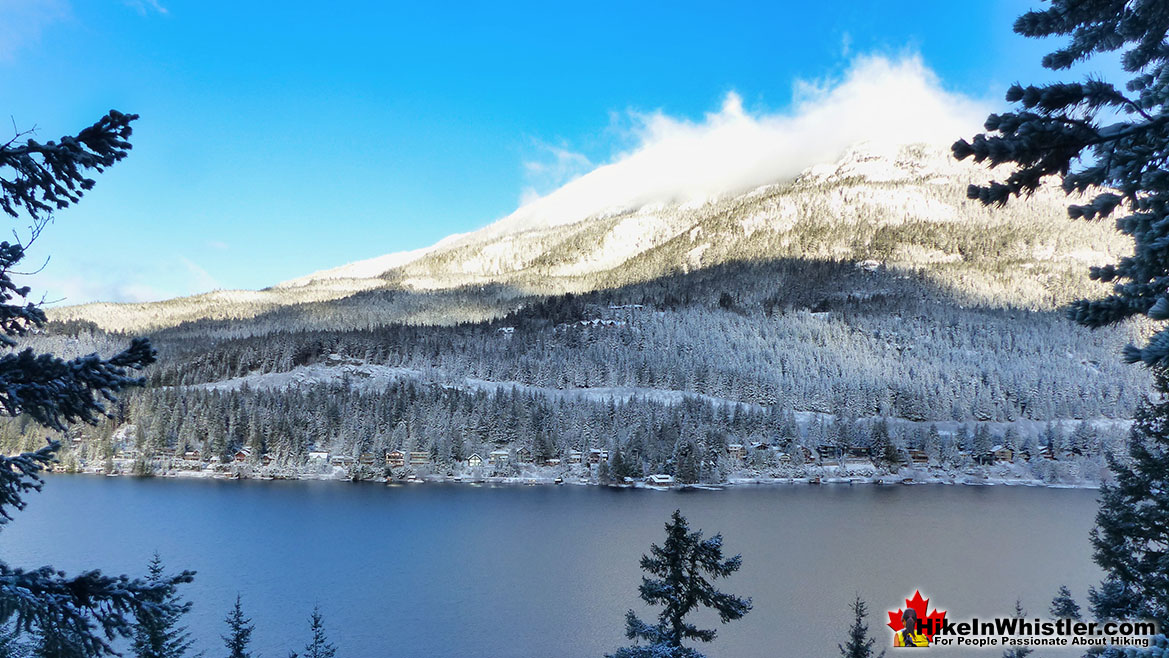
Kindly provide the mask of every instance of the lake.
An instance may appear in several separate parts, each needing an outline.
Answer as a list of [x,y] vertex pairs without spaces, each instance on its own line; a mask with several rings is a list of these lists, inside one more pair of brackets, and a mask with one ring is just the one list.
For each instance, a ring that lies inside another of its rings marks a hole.
[[567,486],[382,485],[334,482],[268,482],[116,478],[56,475],[0,535],[0,551],[11,565],[141,574],[156,549],[170,570],[195,569],[196,581],[182,590],[196,604],[186,621],[209,656],[222,653],[223,618],[239,592],[256,626],[252,647],[266,658],[282,658],[308,641],[308,615],[318,603],[339,658],[383,656],[598,657],[622,645],[625,610],[652,615],[637,599],[639,557],[664,536],[663,523],[679,507],[695,528],[724,534],[726,550],[744,555],[742,571],[721,582],[723,590],[754,598],[754,610],[740,621],[719,627],[719,638],[705,649],[711,657],[834,656],[851,620],[848,605],[857,592],[870,604],[870,628],[883,648],[891,643],[885,610],[896,610],[917,589],[954,618],[1007,615],[1019,598],[1032,616],[1043,615],[1059,584],[1068,584],[1082,605],[1101,572],[1091,561],[1088,537],[1096,509],[1095,491],[996,486],[770,486],[682,492]]

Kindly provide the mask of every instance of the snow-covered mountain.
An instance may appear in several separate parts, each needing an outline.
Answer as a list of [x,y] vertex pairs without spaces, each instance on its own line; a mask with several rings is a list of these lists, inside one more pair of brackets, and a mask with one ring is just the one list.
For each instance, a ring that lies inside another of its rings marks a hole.
[[[574,292],[631,284],[720,264],[785,259],[854,260],[868,267],[884,266],[927,273],[937,284],[976,301],[992,301],[1030,308],[1049,308],[1076,296],[1094,294],[1086,277],[1087,266],[1112,261],[1129,247],[1110,226],[1067,219],[1067,198],[1054,186],[1002,209],[989,209],[965,198],[966,185],[992,178],[985,168],[955,161],[944,147],[919,144],[887,148],[864,142],[848,149],[837,161],[810,167],[794,179],[708,197],[608,208],[585,216],[563,202],[549,203],[559,190],[480,230],[449,237],[428,248],[382,256],[299,277],[260,291],[225,291],[147,304],[90,304],[51,310],[53,319],[87,319],[112,330],[144,330],[206,318],[246,318],[299,304],[361,304],[362,295],[391,291],[410,293],[469,290],[491,284],[493,297]],[[396,304],[386,304],[373,321],[447,322],[486,317],[506,311],[500,307],[409,314]]]

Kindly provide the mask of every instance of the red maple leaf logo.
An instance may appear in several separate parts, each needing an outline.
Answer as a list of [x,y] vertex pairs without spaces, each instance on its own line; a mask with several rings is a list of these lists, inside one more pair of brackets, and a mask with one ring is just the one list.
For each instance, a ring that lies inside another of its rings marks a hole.
[[[927,615],[926,611],[929,603],[929,599],[925,599],[921,596],[920,591],[915,591],[914,598],[905,600],[906,607],[914,609],[918,619],[922,622],[922,634],[926,636],[928,640],[932,642],[935,631],[939,629],[944,621],[946,612],[935,609]],[[887,625],[896,633],[905,628],[902,616],[904,612],[904,608],[899,608],[896,612],[888,611],[890,621]]]

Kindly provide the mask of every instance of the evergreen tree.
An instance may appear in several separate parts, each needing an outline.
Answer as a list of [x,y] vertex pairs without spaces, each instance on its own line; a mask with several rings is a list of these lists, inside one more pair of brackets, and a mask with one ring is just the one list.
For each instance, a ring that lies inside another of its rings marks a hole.
[[1055,619],[1065,618],[1079,620],[1082,618],[1080,606],[1072,597],[1069,589],[1066,585],[1061,585],[1056,596],[1053,598],[1050,609],[1050,613]]
[[238,594],[236,601],[232,609],[225,618],[225,622],[228,626],[228,634],[221,637],[229,651],[228,658],[250,658],[251,654],[247,651],[254,628],[250,618],[245,617],[243,613],[240,596]]
[[673,453],[674,467],[674,474],[677,481],[682,484],[693,484],[700,481],[701,471],[699,448],[693,440],[684,437],[677,440]]
[[37,637],[31,654],[37,658],[80,658],[97,655],[84,646],[83,639],[77,631],[65,625],[48,623],[40,626],[37,631]]
[[867,611],[866,605],[858,594],[850,607],[854,614],[854,622],[850,629],[847,642],[843,645],[837,644],[843,658],[882,658],[886,655],[884,650],[875,655],[873,647],[876,640],[868,635]]
[[334,658],[336,651],[335,646],[328,642],[324,629],[322,617],[319,611],[319,607],[315,607],[311,616],[310,628],[312,632],[312,640],[305,647],[303,656],[306,658]]
[[741,567],[741,555],[723,560],[721,533],[704,540],[701,531],[690,531],[686,520],[677,509],[666,526],[667,539],[662,546],[651,545],[650,555],[642,555],[640,568],[656,578],[643,577],[638,591],[646,604],[663,606],[657,624],[651,625],[640,620],[632,609],[626,613],[626,636],[633,640],[644,640],[649,644],[624,647],[611,654],[610,658],[702,658],[702,654],[682,644],[686,640],[713,641],[717,630],[699,629],[685,619],[700,606],[712,608],[724,623],[739,619],[752,609],[751,600],[718,591],[707,578],[726,578]]
[[[30,419],[57,431],[65,431],[68,423],[80,421],[95,424],[107,413],[106,404],[121,390],[144,383],[129,374],[154,362],[155,352],[146,339],[134,339],[125,350],[106,360],[96,354],[65,360],[48,353],[36,354],[30,347],[16,352],[16,338],[44,328],[46,317],[39,305],[13,301],[28,299],[31,289],[16,286],[10,276],[25,254],[27,244],[0,242],[0,347],[11,351],[0,357],[0,414]],[[122,576],[110,578],[96,569],[71,577],[48,566],[25,571],[0,563],[0,625],[11,625],[40,638],[40,649],[50,654],[67,653],[72,656],[96,656],[114,653],[111,641],[132,635],[132,618],[166,611],[166,604],[157,603],[163,590],[192,579],[191,571],[154,583]],[[87,174],[101,171],[127,156],[133,116],[113,111],[78,134],[42,144],[31,138],[20,144],[21,134],[0,146],[0,209],[14,218],[31,220],[30,243],[52,219],[55,211],[67,208],[96,184]],[[38,450],[0,459],[0,525],[12,520],[12,512],[25,508],[24,495],[42,488],[41,472],[56,458],[61,444],[52,442]]]
[[[1114,482],[1102,484],[1100,491],[1100,507],[1091,536],[1095,560],[1107,573],[1113,589],[1108,598],[1110,607],[1122,601],[1125,606],[1135,603],[1137,610],[1123,611],[1146,615],[1164,625],[1169,624],[1169,570],[1165,566],[1169,556],[1165,547],[1169,545],[1169,492],[1165,485],[1169,478],[1169,426],[1165,421],[1169,414],[1169,373],[1158,367],[1154,372],[1156,389],[1161,399],[1148,401],[1138,412],[1131,429],[1127,461],[1108,455],[1108,463],[1115,476]],[[1093,610],[1099,618],[1111,618],[1117,610]]]
[[[1169,276],[1169,253],[1164,248],[1169,231],[1169,177],[1164,175],[1163,155],[1169,146],[1169,48],[1166,43],[1169,12],[1161,2],[1051,0],[1050,8],[1025,12],[1014,24],[1015,33],[1034,38],[1071,37],[1063,47],[1043,57],[1043,65],[1050,70],[1065,70],[1098,54],[1121,51],[1121,65],[1130,76],[1124,90],[1100,79],[1030,86],[1011,85],[1005,99],[1019,106],[1015,111],[989,115],[984,126],[989,133],[953,144],[954,157],[997,165],[1007,163],[1016,165],[1005,181],[970,187],[967,195],[988,204],[1004,205],[1010,197],[1033,193],[1046,176],[1059,176],[1066,194],[1094,190],[1095,196],[1088,204],[1069,206],[1069,215],[1090,220],[1107,218],[1122,206],[1131,213],[1115,221],[1118,230],[1134,239],[1134,253],[1117,264],[1090,268],[1092,279],[1114,283],[1112,294],[1104,299],[1075,302],[1068,313],[1076,322],[1093,328],[1109,325],[1138,314],[1159,322],[1169,318],[1169,290],[1163,283]],[[1169,332],[1161,327],[1141,346],[1129,345],[1125,352],[1126,361],[1169,366]]]
[[190,611],[191,603],[182,600],[172,586],[165,586],[168,580],[164,575],[164,569],[160,556],[156,552],[148,565],[147,582],[163,585],[157,603],[164,604],[155,612],[144,614],[138,618],[131,646],[134,654],[139,658],[178,658],[187,654],[193,642],[186,628],[178,625],[183,615]]
[[[1003,653],[1003,658],[1024,658],[1032,653],[1034,651],[1027,647],[1021,646],[1009,649]],[[1021,619],[1025,618],[1025,612],[1021,606],[1021,602],[1017,600],[1015,606],[1015,617]]]

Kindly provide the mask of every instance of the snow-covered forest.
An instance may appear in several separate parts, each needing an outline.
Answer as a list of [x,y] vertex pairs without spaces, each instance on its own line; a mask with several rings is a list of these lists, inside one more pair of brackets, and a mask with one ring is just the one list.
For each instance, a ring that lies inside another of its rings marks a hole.
[[[1136,322],[1108,332],[1091,332],[1065,319],[1064,304],[1102,292],[1087,278],[1087,265],[1115,259],[1125,244],[1110,227],[1066,219],[1063,194],[1046,188],[1024,203],[993,210],[963,199],[965,182],[989,175],[924,147],[906,147],[890,157],[856,148],[835,165],[812,168],[794,181],[698,204],[628,210],[565,225],[510,227],[507,221],[422,251],[339,268],[253,293],[225,292],[146,305],[94,305],[52,310],[49,332],[29,340],[61,355],[103,352],[125,341],[124,332],[149,334],[161,355],[147,373],[150,386],[123,399],[111,420],[72,441],[71,464],[100,464],[119,454],[141,459],[197,453],[201,462],[229,462],[246,447],[244,460],[300,468],[314,451],[352,459],[395,451],[428,453],[426,470],[452,473],[471,456],[525,448],[535,463],[599,449],[622,454],[629,472],[675,474],[681,455],[697,455],[703,481],[720,481],[743,462],[727,457],[727,445],[743,445],[763,470],[779,455],[800,461],[798,445],[867,448],[893,463],[915,449],[960,468],[997,443],[1034,453],[1042,445],[1086,463],[1076,472],[1095,478],[1107,447],[1121,438],[1150,383],[1146,371],[1120,364],[1120,347],[1143,332]],[[3,435],[8,442],[36,443],[31,429],[10,424]]]

